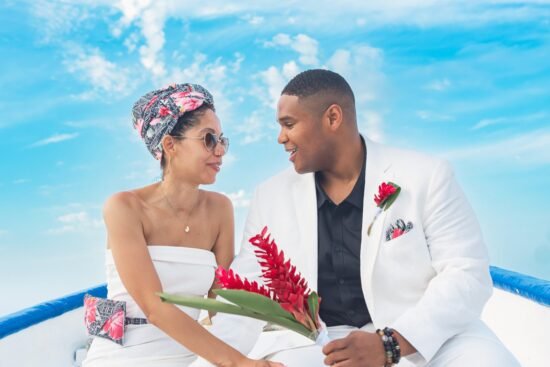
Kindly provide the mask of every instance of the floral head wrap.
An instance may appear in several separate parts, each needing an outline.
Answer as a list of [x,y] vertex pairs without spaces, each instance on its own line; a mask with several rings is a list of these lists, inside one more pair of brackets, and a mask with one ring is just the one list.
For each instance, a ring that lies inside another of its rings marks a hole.
[[194,111],[206,103],[214,109],[214,103],[212,95],[204,88],[198,84],[172,84],[162,89],[151,91],[140,98],[134,105],[132,110],[133,118],[133,126],[144,141],[150,153],[159,161],[162,156],[162,151],[161,140],[167,134],[171,133],[179,118],[188,112]]

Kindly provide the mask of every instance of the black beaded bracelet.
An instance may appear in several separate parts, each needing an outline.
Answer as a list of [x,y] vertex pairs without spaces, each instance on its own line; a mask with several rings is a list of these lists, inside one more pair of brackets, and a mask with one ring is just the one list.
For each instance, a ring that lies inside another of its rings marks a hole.
[[384,367],[389,367],[393,366],[395,362],[394,359],[394,354],[392,346],[392,342],[389,337],[385,334],[383,330],[378,329],[376,332],[380,337],[384,348],[385,356],[385,362]]
[[387,327],[383,329],[383,333],[390,339],[393,357],[393,363],[398,364],[401,358],[401,353],[399,344],[396,337],[394,335],[394,330],[390,328]]

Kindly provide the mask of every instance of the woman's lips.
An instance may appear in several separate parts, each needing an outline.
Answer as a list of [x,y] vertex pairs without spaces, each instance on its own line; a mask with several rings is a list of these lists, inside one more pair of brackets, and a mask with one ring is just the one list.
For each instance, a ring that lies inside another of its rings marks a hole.
[[216,172],[219,172],[221,168],[221,163],[210,163],[206,165],[211,168]]

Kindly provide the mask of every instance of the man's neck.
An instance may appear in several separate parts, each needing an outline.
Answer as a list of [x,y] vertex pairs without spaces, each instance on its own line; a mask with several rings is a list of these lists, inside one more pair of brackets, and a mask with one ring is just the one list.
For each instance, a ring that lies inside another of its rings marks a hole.
[[336,158],[330,168],[322,171],[317,172],[317,177],[321,185],[332,201],[338,204],[346,198],[351,192],[361,172],[366,149],[360,136],[357,134],[357,140],[352,144],[345,145],[337,154]]

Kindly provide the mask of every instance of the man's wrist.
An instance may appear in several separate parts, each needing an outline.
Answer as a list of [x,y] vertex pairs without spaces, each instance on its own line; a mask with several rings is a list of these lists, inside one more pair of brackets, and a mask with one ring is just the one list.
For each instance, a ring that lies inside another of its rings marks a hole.
[[401,358],[401,353],[399,344],[396,337],[394,337],[394,333],[393,329],[387,327],[383,329],[377,329],[376,333],[379,337],[384,349],[384,354],[385,358],[384,363],[384,367],[390,367],[398,364]]

